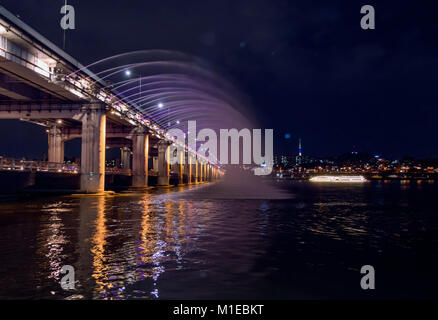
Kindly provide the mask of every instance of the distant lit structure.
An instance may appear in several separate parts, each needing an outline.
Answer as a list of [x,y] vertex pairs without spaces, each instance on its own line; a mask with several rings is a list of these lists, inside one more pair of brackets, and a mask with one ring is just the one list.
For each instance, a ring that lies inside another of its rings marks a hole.
[[299,156],[301,157],[302,156],[301,145],[301,137],[299,140]]
[[[362,176],[369,180],[392,180],[415,179],[422,180],[426,179],[431,180],[438,180],[438,159],[417,160],[408,156],[403,159],[391,160],[379,155],[362,153],[354,151],[342,154],[336,157],[322,157],[303,156],[301,149],[301,144],[299,144],[299,152],[296,156],[274,155],[275,162],[274,171],[274,175],[279,178],[286,179],[309,179],[313,177],[319,177],[311,181],[318,181],[322,182],[327,181],[337,182],[330,178],[319,178],[322,176]],[[342,183],[345,179],[340,179]]]
[[301,137],[299,140],[298,152],[298,156],[296,158],[296,165],[301,165],[302,163],[302,154],[301,141]]
[[368,181],[362,176],[316,176],[309,179],[309,180],[313,182],[334,182],[353,183],[360,183]]
[[281,164],[286,167],[290,164],[290,160],[288,156],[281,156]]

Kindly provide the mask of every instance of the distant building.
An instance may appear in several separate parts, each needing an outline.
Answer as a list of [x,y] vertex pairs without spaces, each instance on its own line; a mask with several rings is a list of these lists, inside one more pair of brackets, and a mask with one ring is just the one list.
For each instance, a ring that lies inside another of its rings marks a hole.
[[296,165],[301,165],[303,163],[302,154],[301,141],[301,137],[299,140],[298,151],[298,155],[296,157]]
[[274,165],[280,166],[284,168],[293,166],[295,163],[295,157],[286,155],[277,155],[275,156],[274,157]]

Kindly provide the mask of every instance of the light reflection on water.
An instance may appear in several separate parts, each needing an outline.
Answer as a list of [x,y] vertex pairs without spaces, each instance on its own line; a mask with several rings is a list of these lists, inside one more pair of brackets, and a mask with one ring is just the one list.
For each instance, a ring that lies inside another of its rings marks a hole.
[[[280,183],[292,197],[275,199],[233,199],[228,195],[220,194],[224,189],[213,186],[181,193],[174,192],[188,188],[166,189],[146,194],[124,194],[103,196],[57,197],[17,203],[0,204],[0,251],[2,258],[0,269],[0,298],[9,298],[131,299],[206,298],[288,298],[369,297],[357,287],[358,271],[363,264],[373,264],[379,271],[380,279],[387,279],[386,287],[379,292],[383,297],[437,296],[435,271],[438,264],[438,219],[435,211],[437,184],[428,182],[399,182],[372,183],[359,186],[344,185],[326,186],[298,182]],[[76,290],[69,292],[60,289],[61,267],[68,264],[76,269]],[[403,284],[396,283],[399,276],[406,280]]]

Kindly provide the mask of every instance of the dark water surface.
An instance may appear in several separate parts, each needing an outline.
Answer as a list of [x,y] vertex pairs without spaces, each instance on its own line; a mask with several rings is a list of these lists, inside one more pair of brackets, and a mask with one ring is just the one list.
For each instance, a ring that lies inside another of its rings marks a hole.
[[[219,185],[156,190],[145,194],[122,194],[103,196],[79,196],[47,198],[16,203],[0,203],[0,298],[12,298],[179,299],[252,298],[275,299],[354,298],[438,298],[438,182],[373,182],[355,185],[335,184],[314,184],[303,182],[278,182],[286,191],[279,198],[263,191],[264,196],[251,197],[237,189],[225,192]],[[373,265],[376,271],[376,291],[360,289],[360,268],[364,265]],[[59,284],[62,265],[71,265],[75,268],[76,291],[63,291]]]

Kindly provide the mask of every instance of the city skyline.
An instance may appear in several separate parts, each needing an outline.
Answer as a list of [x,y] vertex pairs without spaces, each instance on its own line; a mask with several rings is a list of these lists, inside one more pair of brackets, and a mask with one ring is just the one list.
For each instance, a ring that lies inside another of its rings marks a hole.
[[[17,122],[13,120],[3,120],[3,123],[9,122],[15,127],[22,127],[17,130],[21,132],[24,128],[30,132],[29,136],[18,135],[18,142],[5,139],[2,142],[3,149],[8,151],[0,153],[0,156],[15,158],[23,158],[41,160],[44,155],[47,156],[46,147],[47,149],[47,136],[41,128],[30,123],[22,122]],[[394,156],[383,151],[377,151],[373,152],[368,150],[362,150],[360,146],[352,145],[350,149],[340,150],[335,153],[320,154],[310,146],[306,144],[303,150],[306,156],[325,158],[335,158],[342,155],[355,152],[370,155],[378,155],[389,159],[400,160],[407,158],[413,158],[419,160],[437,160],[438,156],[416,156],[408,151]],[[301,139],[303,143],[305,139],[289,137],[287,139],[290,147],[283,150],[276,150],[274,145],[274,156],[295,156],[299,155],[299,140]],[[65,157],[71,159],[76,158],[80,158],[80,140],[76,139],[68,143],[65,152]],[[30,136],[35,144],[31,145],[23,152],[21,145],[27,142]],[[118,151],[111,149],[109,156],[115,158]]]

